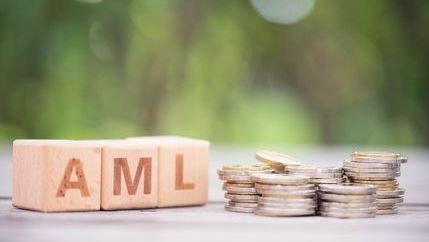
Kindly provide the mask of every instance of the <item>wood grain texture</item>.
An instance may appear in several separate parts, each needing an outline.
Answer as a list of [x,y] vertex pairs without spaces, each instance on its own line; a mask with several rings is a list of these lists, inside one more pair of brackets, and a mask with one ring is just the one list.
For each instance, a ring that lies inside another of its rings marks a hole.
[[103,146],[102,165],[102,191],[101,208],[105,210],[147,208],[156,207],[157,203],[157,195],[158,163],[157,146],[149,143],[142,145],[134,145],[124,141],[112,142]]
[[159,137],[143,137],[129,138],[128,141],[135,142],[156,144],[158,148],[158,207],[185,206],[206,204],[208,200],[208,178],[209,156],[210,145],[208,141],[172,136]]
[[72,211],[87,211],[100,209],[101,162],[101,150],[98,145],[76,141],[58,140],[15,140],[13,146],[13,177],[14,181],[13,186],[13,204],[17,207],[47,212]]

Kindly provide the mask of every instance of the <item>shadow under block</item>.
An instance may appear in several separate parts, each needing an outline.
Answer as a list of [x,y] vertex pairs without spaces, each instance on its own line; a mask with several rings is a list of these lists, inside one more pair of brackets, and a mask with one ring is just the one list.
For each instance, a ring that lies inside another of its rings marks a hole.
[[157,195],[158,165],[157,146],[153,144],[137,145],[132,145],[125,141],[111,142],[103,145],[102,158],[102,176],[101,208],[105,210],[143,208],[157,207]]
[[208,179],[209,157],[210,144],[206,141],[172,136],[164,137],[155,137],[129,138],[129,142],[136,142],[156,144],[158,147],[158,207],[184,206],[193,205],[202,205],[207,203],[208,199]]
[[12,202],[15,207],[47,212],[100,210],[101,174],[101,149],[98,145],[85,142],[61,140],[15,140],[13,143],[13,189]]

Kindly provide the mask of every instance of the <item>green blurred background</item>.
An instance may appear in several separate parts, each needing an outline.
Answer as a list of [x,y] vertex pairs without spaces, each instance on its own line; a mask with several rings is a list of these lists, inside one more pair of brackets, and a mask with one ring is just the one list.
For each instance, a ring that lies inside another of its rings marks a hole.
[[[231,0],[202,1],[194,0],[175,1],[169,0],[89,0],[85,1],[65,0],[0,1],[0,140],[7,142],[16,138],[116,138],[139,135],[177,134],[204,138],[216,143],[231,144],[271,144],[280,145],[337,144],[429,146],[429,1],[385,0],[346,1],[342,0],[317,0],[307,16],[293,25],[270,22],[257,7],[257,1]],[[277,13],[290,14],[299,3],[290,0],[285,2],[268,1]]]

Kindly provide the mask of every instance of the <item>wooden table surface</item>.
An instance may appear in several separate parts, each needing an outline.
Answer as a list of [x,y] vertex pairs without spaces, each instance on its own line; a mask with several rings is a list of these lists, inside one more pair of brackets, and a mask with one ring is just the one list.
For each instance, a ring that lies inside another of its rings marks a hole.
[[[215,146],[212,152],[210,174],[209,204],[205,206],[140,210],[61,213],[41,213],[12,208],[10,197],[11,191],[11,161],[10,148],[0,149],[0,241],[76,241],[80,240],[95,241],[152,241],[165,240],[206,242],[211,241],[259,241],[263,240],[348,241],[429,241],[429,176],[425,173],[429,172],[429,151],[420,149],[401,149],[395,148],[387,149],[405,153],[409,156],[409,163],[402,166],[401,186],[406,189],[405,202],[397,215],[378,216],[373,219],[338,219],[312,216],[308,217],[279,218],[261,217],[255,215],[225,212],[223,208],[224,199],[220,181],[217,180],[216,169],[225,164],[249,164],[253,162],[254,148],[249,148]],[[302,159],[310,164],[321,165],[340,165],[342,160],[348,158],[354,147],[308,147],[300,148],[278,149]]]

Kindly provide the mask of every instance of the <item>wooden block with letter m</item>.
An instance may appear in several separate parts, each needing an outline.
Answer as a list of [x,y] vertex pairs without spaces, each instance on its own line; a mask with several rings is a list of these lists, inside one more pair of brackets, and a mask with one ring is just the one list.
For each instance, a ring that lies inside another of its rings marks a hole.
[[101,208],[105,210],[122,209],[148,208],[157,206],[157,192],[158,165],[157,146],[153,144],[135,145],[124,140],[109,142],[103,144],[102,161],[102,183]]
[[162,136],[158,137],[142,137],[128,138],[128,142],[144,144],[156,144],[158,148],[158,207],[184,206],[195,205],[202,205],[207,203],[208,199],[208,178],[209,156],[210,145],[208,141],[172,136]]
[[101,158],[101,149],[98,145],[85,142],[62,140],[15,140],[13,143],[13,189],[12,202],[14,206],[27,209],[49,212],[70,211],[87,211],[100,209]]

